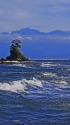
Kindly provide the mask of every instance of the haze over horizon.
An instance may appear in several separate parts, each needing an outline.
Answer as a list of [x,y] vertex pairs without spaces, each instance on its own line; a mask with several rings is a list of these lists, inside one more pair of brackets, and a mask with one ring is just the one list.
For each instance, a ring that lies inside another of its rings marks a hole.
[[48,0],[50,1],[46,0],[25,0],[27,1],[23,0],[11,0],[5,1],[7,0],[1,0],[3,1],[0,0],[0,32],[11,32],[11,31],[23,28],[28,27],[35,29],[37,29],[43,32],[47,32],[55,30],[57,30],[70,31],[70,1],[68,0]]

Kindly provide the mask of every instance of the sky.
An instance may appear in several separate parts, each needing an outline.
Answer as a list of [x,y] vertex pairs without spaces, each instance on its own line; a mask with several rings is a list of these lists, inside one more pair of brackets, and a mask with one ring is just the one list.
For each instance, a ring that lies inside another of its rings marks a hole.
[[37,29],[41,31],[47,32],[55,30],[60,30],[69,31],[70,29],[70,0],[0,0],[0,32],[11,32],[11,31],[23,28],[29,27],[35,29]]

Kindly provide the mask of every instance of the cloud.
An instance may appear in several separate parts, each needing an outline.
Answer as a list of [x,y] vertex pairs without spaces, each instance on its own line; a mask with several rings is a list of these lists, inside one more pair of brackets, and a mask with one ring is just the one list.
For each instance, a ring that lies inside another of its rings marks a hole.
[[29,27],[38,29],[42,31],[48,31],[56,29],[69,30],[70,24],[69,25],[70,19],[70,0],[9,0],[5,1],[7,0],[1,0],[3,1],[0,0],[0,29],[1,33],[3,31],[10,31],[18,29],[24,27]]

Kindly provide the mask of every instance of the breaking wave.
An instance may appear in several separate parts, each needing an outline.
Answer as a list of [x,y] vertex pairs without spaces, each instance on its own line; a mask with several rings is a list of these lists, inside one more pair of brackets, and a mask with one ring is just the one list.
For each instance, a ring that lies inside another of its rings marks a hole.
[[[41,88],[42,92],[44,90],[48,90],[48,91],[52,90],[53,86],[52,88],[53,84],[55,86],[54,89],[58,89],[59,91],[60,87],[62,89],[63,88],[67,88],[68,87],[68,83],[66,81],[62,80],[55,80],[45,81],[37,79],[34,77],[32,78],[34,79],[28,79],[30,80],[26,79],[22,79],[17,81],[7,82],[9,83],[5,82],[7,83],[0,83],[0,90],[13,92],[17,93],[24,92],[29,93],[27,92],[34,91],[35,92],[33,88],[36,88],[37,91],[38,89],[37,93]],[[51,74],[46,74],[49,75]],[[33,89],[30,89],[31,88]]]
[[42,63],[41,67],[42,66],[43,67],[47,67],[56,66],[58,64],[46,63]]
[[27,85],[34,86],[42,87],[42,82],[39,80],[35,78],[34,78],[30,80],[24,79],[20,80],[7,83],[0,83],[0,90],[2,90],[14,92],[19,92],[17,91],[21,92],[24,92],[27,86]]
[[0,90],[11,91],[11,92],[24,91],[25,85],[22,85],[21,81],[14,81],[11,83],[0,83]]
[[27,66],[24,64],[13,64],[13,66],[25,67]]
[[52,77],[56,77],[58,76],[54,73],[49,72],[45,72],[41,74],[47,77],[50,77],[48,76]]

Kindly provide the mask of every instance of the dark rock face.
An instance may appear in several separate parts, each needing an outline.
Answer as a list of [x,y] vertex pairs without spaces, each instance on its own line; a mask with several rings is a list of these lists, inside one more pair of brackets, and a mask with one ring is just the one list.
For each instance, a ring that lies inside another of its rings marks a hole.
[[23,56],[15,58],[17,57],[13,57],[10,55],[11,56],[7,56],[6,59],[6,60],[13,61],[28,61],[28,58],[27,58]]
[[6,58],[6,60],[13,61],[11,60],[20,61],[28,61],[28,59],[22,55],[20,51],[17,49],[13,50],[12,49],[12,54],[11,52],[9,57],[8,55]]

